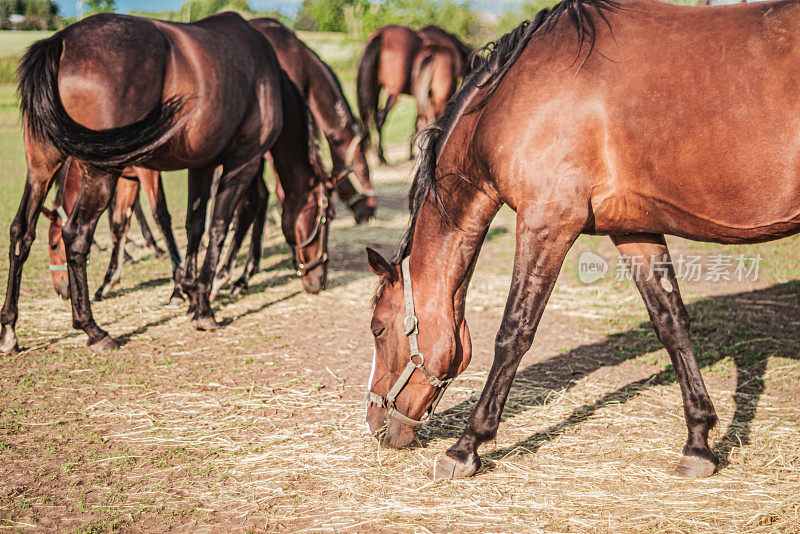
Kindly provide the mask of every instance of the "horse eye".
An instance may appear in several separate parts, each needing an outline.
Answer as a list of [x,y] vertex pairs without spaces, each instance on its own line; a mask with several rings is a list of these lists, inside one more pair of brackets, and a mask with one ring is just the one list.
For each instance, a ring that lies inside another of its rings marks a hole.
[[378,337],[384,332],[385,328],[383,327],[381,328],[373,329],[372,332],[373,336],[377,338]]
[[56,250],[58,247],[58,243],[52,243],[51,242],[50,247],[52,250]]

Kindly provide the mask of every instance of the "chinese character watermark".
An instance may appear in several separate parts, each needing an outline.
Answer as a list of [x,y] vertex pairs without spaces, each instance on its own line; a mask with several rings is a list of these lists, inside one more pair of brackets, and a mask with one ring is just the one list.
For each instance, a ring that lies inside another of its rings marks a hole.
[[[614,270],[616,281],[652,280],[655,275],[660,280],[668,279],[670,268],[674,270],[675,278],[682,281],[695,282],[703,281],[717,283],[750,281],[755,283],[759,278],[762,259],[760,253],[754,256],[717,254],[708,256],[679,254],[670,262],[666,255],[646,257],[638,256],[630,257],[626,256],[618,257]],[[606,260],[594,252],[586,251],[580,255],[578,263],[578,277],[583,283],[590,284],[605,278],[610,268]]]

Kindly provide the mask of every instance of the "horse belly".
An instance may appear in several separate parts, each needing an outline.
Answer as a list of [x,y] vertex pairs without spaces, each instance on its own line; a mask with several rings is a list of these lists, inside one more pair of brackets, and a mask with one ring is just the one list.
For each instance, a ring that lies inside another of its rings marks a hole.
[[767,241],[784,237],[800,232],[800,195],[769,195],[775,191],[764,190],[765,194],[746,200],[720,196],[715,200],[713,192],[724,195],[724,191],[707,191],[707,195],[690,199],[678,194],[671,198],[666,190],[661,194],[623,189],[608,195],[593,199],[594,231],[598,233],[641,233],[668,234],[698,241],[729,243],[747,243]]

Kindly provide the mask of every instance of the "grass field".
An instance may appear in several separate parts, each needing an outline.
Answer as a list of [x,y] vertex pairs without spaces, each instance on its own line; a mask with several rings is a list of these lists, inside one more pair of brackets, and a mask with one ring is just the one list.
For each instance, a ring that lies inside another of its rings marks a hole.
[[[239,299],[223,295],[214,306],[226,328],[214,333],[194,332],[183,312],[163,307],[170,293],[169,263],[138,247],[112,297],[92,307],[97,321],[124,344],[119,351],[95,356],[85,346],[85,336],[72,330],[69,306],[53,293],[47,266],[46,227],[42,223],[24,274],[18,333],[25,350],[17,356],[0,356],[0,528],[11,531],[106,532],[110,531],[507,532],[800,532],[800,238],[737,248],[669,240],[674,256],[699,256],[706,265],[719,255],[761,257],[758,280],[683,282],[697,354],[720,419],[711,444],[724,463],[715,477],[694,482],[670,476],[686,435],[679,391],[668,357],[654,335],[633,283],[615,280],[615,252],[608,239],[582,237],[570,253],[532,349],[523,360],[496,440],[481,449],[486,466],[471,480],[431,482],[425,476],[435,460],[460,434],[490,368],[494,335],[501,319],[513,259],[514,214],[502,209],[488,235],[469,294],[467,312],[474,343],[473,363],[448,391],[434,419],[419,432],[416,445],[400,451],[380,449],[364,430],[363,393],[371,362],[370,301],[375,282],[364,261],[365,245],[389,254],[406,226],[405,198],[412,166],[405,161],[413,107],[406,99],[390,117],[388,136],[390,167],[373,168],[380,206],[376,222],[358,228],[340,204],[332,230],[330,289],[317,296],[306,295],[290,271],[289,251],[275,227],[266,230],[263,270]],[[0,84],[0,259],[0,276],[7,276],[8,228],[21,194],[25,168],[14,87]],[[327,36],[304,35],[340,72],[350,97],[359,44]],[[184,244],[185,172],[164,178],[178,242]],[[609,276],[585,285],[577,277],[578,257],[589,250],[611,263]],[[108,253],[93,252],[89,268],[90,291],[101,281]],[[107,247],[110,238],[105,217],[98,228],[98,243]],[[1,34],[0,51],[23,49],[21,40],[5,43]],[[142,242],[137,228],[131,229],[132,240]]]

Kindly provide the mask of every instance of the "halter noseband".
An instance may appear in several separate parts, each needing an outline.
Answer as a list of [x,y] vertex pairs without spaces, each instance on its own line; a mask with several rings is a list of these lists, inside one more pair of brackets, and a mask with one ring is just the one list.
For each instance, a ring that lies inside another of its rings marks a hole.
[[[348,147],[345,158],[345,168],[337,177],[335,181],[337,184],[354,172],[353,167],[353,163],[356,151],[365,137],[364,133],[354,136]],[[356,191],[355,195],[345,202],[350,209],[357,203],[368,198],[374,198],[376,194],[375,188],[367,189],[361,189],[361,183],[357,180],[352,184]]]
[[[330,221],[328,214],[329,201],[327,188],[324,183],[320,183],[318,194],[318,212],[314,231],[301,243],[293,246],[293,264],[297,276],[302,277],[315,268],[328,262],[327,241],[327,237]],[[321,246],[318,254],[314,259],[304,264],[299,258],[299,250],[310,245],[318,236],[321,241]]]
[[[405,424],[415,427],[422,426],[429,420],[447,388],[454,378],[440,379],[433,375],[424,368],[424,357],[419,350],[418,342],[419,322],[415,312],[409,262],[408,256],[401,263],[401,276],[403,280],[403,291],[406,313],[404,324],[405,329],[404,333],[408,337],[411,353],[409,361],[398,379],[385,397],[377,394],[368,389],[366,396],[367,406],[371,403],[388,409],[389,416]],[[414,420],[396,410],[395,404],[397,397],[408,383],[415,370],[421,371],[427,379],[428,383],[438,389],[432,404],[421,419]],[[415,362],[415,356],[420,362]],[[371,383],[367,386],[371,389]]]
[[[63,228],[68,218],[68,216],[63,206],[59,205],[56,209],[56,212],[59,218],[60,223]],[[67,272],[67,265],[58,265],[50,263],[49,266],[50,271],[57,272]]]

